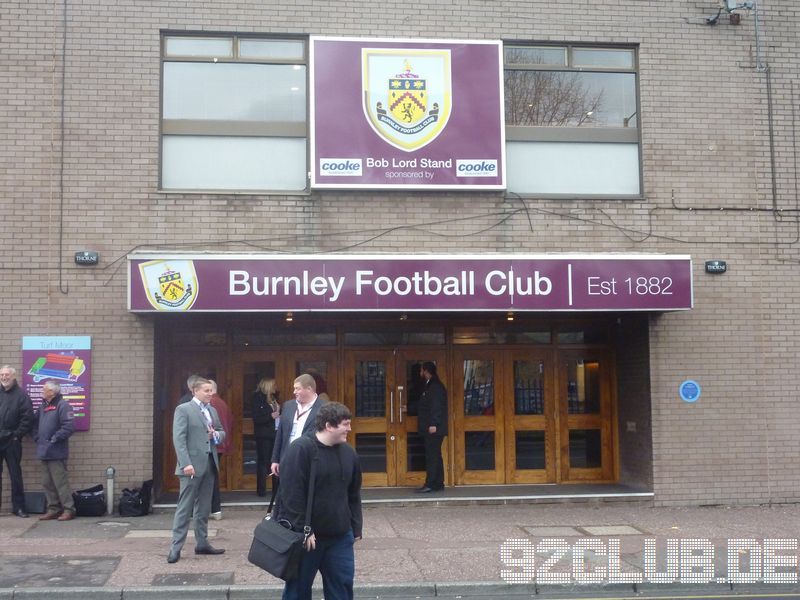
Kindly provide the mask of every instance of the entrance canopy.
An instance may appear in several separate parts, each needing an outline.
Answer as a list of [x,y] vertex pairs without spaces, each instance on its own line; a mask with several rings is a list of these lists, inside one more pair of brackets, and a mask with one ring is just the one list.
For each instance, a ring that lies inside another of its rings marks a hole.
[[684,255],[610,254],[469,255],[269,255],[135,253],[128,256],[128,308],[135,312],[399,311],[667,311],[692,309],[693,303],[691,256]]

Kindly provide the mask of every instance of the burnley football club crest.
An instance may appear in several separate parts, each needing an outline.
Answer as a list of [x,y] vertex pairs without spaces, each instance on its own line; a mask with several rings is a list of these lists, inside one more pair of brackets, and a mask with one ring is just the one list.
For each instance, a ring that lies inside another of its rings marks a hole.
[[143,263],[139,266],[143,284],[150,304],[155,308],[162,311],[182,311],[189,310],[196,300],[198,289],[197,277],[192,260],[157,260]]
[[362,53],[362,71],[364,111],[368,121],[375,132],[395,147],[408,152],[420,149],[435,139],[443,130],[450,116],[452,103],[450,50],[442,50],[379,48],[363,48]]

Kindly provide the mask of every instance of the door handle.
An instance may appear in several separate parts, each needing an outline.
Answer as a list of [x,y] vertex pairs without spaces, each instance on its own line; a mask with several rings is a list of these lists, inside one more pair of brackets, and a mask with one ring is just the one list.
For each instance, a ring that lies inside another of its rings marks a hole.
[[390,390],[390,423],[394,424],[394,392]]
[[402,395],[403,391],[403,387],[401,385],[398,389],[399,400],[398,404],[399,421],[402,425],[403,421],[403,415],[404,409]]

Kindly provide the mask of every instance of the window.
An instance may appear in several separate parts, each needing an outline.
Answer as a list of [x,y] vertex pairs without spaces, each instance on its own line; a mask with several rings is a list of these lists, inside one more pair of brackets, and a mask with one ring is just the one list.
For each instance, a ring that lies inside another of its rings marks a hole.
[[511,192],[549,196],[575,195],[598,196],[637,196],[641,195],[636,56],[633,48],[599,48],[564,46],[532,46],[506,45],[504,49],[504,75],[507,151],[507,170],[508,188]]
[[303,40],[271,39],[236,36],[208,36],[166,35],[163,39],[162,91],[161,190],[243,191],[301,191],[307,188],[307,113],[306,90],[307,72],[306,45]]

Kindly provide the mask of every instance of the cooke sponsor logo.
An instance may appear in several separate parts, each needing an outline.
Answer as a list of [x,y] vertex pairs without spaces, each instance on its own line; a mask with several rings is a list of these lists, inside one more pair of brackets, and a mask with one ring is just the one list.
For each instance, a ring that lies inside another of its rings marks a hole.
[[479,160],[456,160],[456,173],[457,177],[494,177],[498,175],[497,160],[477,159]]
[[362,159],[358,158],[320,158],[320,175],[325,176],[362,176]]

